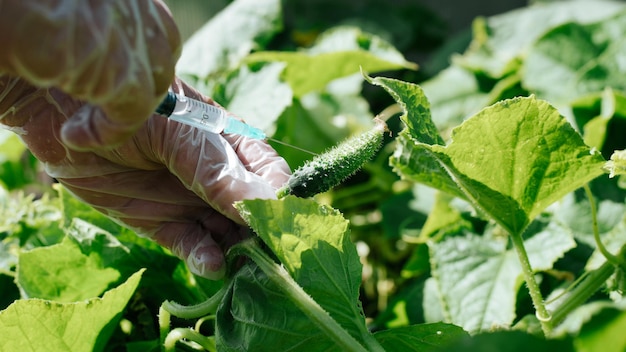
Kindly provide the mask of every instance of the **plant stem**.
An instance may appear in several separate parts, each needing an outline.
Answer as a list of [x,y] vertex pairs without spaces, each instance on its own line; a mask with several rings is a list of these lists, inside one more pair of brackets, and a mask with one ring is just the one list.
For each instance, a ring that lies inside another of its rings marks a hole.
[[556,309],[554,310],[551,323],[554,326],[558,325],[569,313],[581,305],[590,297],[601,288],[615,271],[615,265],[608,261],[599,268],[589,273],[585,279],[580,284],[574,288]]
[[226,293],[229,286],[225,283],[220,290],[211,297],[205,301],[196,305],[186,306],[170,301],[164,301],[161,307],[171,314],[177,317],[185,319],[197,319],[215,313],[219,304]]
[[170,331],[170,313],[164,308],[163,304],[162,304],[159,309],[158,320],[159,325],[159,329],[160,343],[163,347],[167,336]]
[[592,219],[593,232],[594,238],[597,248],[604,257],[611,263],[617,265],[621,265],[622,261],[614,255],[608,251],[602,242],[600,238],[597,217],[597,209],[595,203],[595,199],[587,183],[583,187],[589,201]]
[[518,233],[516,234],[511,234],[513,245],[518,255],[525,281],[527,286],[534,306],[536,311],[536,315],[541,324],[544,333],[547,337],[552,330],[551,317],[545,306],[543,298],[538,285],[535,279],[534,274],[523,241],[522,235]]
[[214,340],[207,337],[191,329],[187,328],[176,328],[170,332],[167,336],[163,345],[165,351],[170,352],[176,351],[175,347],[177,342],[183,339],[195,342],[204,348],[205,350],[213,352],[217,351],[216,346]]
[[[363,352],[367,351],[363,346],[340,325],[315,301],[298,285],[284,268],[273,261],[260,248],[254,241],[244,241],[232,247],[229,254],[238,254],[245,255],[251,258],[268,277],[274,283],[281,288],[296,306],[303,311],[305,315],[315,322],[317,326],[336,342],[339,349],[345,351]],[[379,344],[376,348],[371,349],[383,351]]]

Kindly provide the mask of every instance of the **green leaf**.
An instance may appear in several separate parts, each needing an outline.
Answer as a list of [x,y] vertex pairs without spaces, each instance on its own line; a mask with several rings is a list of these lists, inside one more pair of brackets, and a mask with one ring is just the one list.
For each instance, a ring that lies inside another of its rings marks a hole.
[[560,102],[568,102],[577,97],[589,93],[602,91],[606,87],[611,87],[623,90],[626,89],[626,82],[622,79],[626,74],[626,68],[620,60],[626,55],[626,40],[623,35],[626,31],[626,11],[615,16],[590,25],[583,25],[579,23],[568,23],[553,29],[538,40],[531,48],[525,61],[522,81],[525,86],[539,95],[555,103]]
[[441,323],[423,324],[385,330],[374,334],[376,338],[387,351],[439,351],[440,348],[445,346],[458,339],[470,336],[462,328],[453,325]]
[[442,190],[460,197],[465,197],[456,183],[430,150],[428,146],[432,144],[444,144],[444,140],[439,134],[436,127],[431,118],[429,103],[423,91],[418,85],[382,77],[367,80],[373,84],[383,87],[401,106],[404,112],[401,118],[407,127],[399,135],[397,139],[398,146],[394,154],[390,159],[390,163],[398,174],[404,178],[413,181],[422,183],[434,188]]
[[626,328],[626,311],[613,308],[603,309],[603,310],[584,325],[579,334],[574,340],[574,344],[577,352],[590,352],[594,351],[617,352],[626,350],[626,336],[622,333]]
[[[155,242],[145,238],[140,237],[127,229],[116,236],[76,217],[66,232],[77,243],[84,256],[99,258],[104,268],[114,269],[120,273],[122,279],[127,277],[141,268],[145,268],[146,272],[143,276],[141,286],[153,292],[143,299],[157,306],[165,299],[171,299],[184,304],[189,303],[195,303],[205,298],[196,282],[200,280],[194,280],[183,262]],[[68,264],[69,268],[73,268],[72,264]]]
[[371,78],[367,76],[365,77],[370,83],[384,88],[396,101],[402,108],[405,113],[400,117],[414,138],[421,143],[432,145],[441,145],[445,144],[436,127],[431,118],[430,104],[424,92],[420,86],[415,84],[394,79],[382,77]]
[[441,164],[434,153],[433,154],[428,145],[421,143],[413,138],[408,130],[401,131],[396,139],[397,145],[395,152],[390,158],[390,163],[393,167],[393,170],[404,179],[423,184],[461,198],[466,197],[455,181]]
[[511,233],[518,233],[546,207],[567,194],[602,174],[603,158],[584,144],[580,136],[558,112],[546,102],[529,97],[503,101],[483,110],[453,131],[451,143],[447,147],[433,146],[432,150],[446,167],[473,202],[489,214]]
[[309,92],[322,90],[332,80],[356,73],[361,69],[371,72],[375,72],[412,67],[408,64],[392,62],[363,50],[356,51],[343,51],[313,54],[301,52],[260,52],[252,54],[246,58],[246,62],[251,63],[280,61],[287,64],[282,78],[291,86],[296,97],[300,97]]
[[24,298],[38,298],[52,300],[60,302],[69,302],[78,301],[97,296],[103,292],[112,284],[118,281],[120,277],[119,271],[113,268],[106,268],[103,264],[103,259],[100,253],[94,252],[89,255],[84,255],[78,245],[68,237],[59,244],[47,247],[42,247],[20,254],[18,263],[16,280]]
[[141,278],[142,270],[131,276],[125,283],[116,288],[106,292],[102,298],[94,298],[87,301],[68,303],[60,303],[38,299],[19,300],[10,305],[6,310],[0,312],[0,333],[3,337],[0,341],[0,350],[7,351],[102,351],[116,326],[125,307],[135,291]]
[[177,74],[190,78],[194,77],[200,80],[204,80],[211,76],[235,67],[251,51],[261,48],[282,28],[281,19],[281,3],[277,0],[236,0],[216,15],[191,37],[183,46],[183,51],[176,68]]
[[533,335],[517,331],[500,331],[491,333],[485,333],[474,336],[462,338],[440,350],[444,352],[469,351],[494,352],[502,351],[513,352],[525,352],[529,351],[538,352],[574,352],[571,339],[560,339],[546,340]]
[[311,200],[289,196],[279,200],[245,200],[235,205],[244,219],[273,251],[297,283],[301,285],[306,292],[357,340],[362,341],[370,337],[365,325],[365,321],[358,297],[361,280],[361,264],[355,247],[350,240],[349,235],[348,223],[339,212],[331,208],[319,205]]
[[[516,293],[521,283],[521,268],[515,251],[507,248],[507,237],[495,237],[491,238],[467,235],[463,237],[449,237],[438,243],[431,243],[432,278],[434,278],[435,292],[429,292],[430,297],[437,296],[442,306],[444,320],[462,327],[471,333],[490,330],[499,326],[509,326],[515,318],[515,307]],[[524,242],[533,270],[547,270],[570,249],[577,245],[563,228],[551,224],[544,230]]]
[[477,208],[487,213],[510,233],[521,233],[530,221],[549,205],[563,196],[602,174],[603,157],[593,153],[583,142],[580,136],[558,112],[546,102],[531,97],[506,100],[484,109],[453,130],[450,144],[443,146],[430,117],[429,108],[421,90],[415,85],[407,83],[398,84],[391,80],[376,79],[377,83],[384,86],[406,111],[405,119],[407,127],[398,138],[398,146],[390,162],[401,176],[470,200]]
[[377,36],[362,31],[358,28],[346,26],[339,26],[322,33],[314,46],[306,50],[295,52],[257,52],[250,55],[246,58],[246,62],[251,63],[280,61],[287,64],[283,77],[291,86],[296,97],[302,97],[307,93],[324,90],[328,84],[337,79],[349,76],[363,70],[374,72],[407,68],[416,70],[417,66],[413,63],[406,61],[402,54],[389,43]]
[[229,351],[253,350],[258,351],[285,351],[303,349],[307,351],[333,351],[333,341],[323,334],[300,309],[289,300],[280,287],[276,286],[267,276],[252,263],[247,263],[234,275],[229,288],[216,313],[216,343],[220,350]]
[[285,65],[282,63],[270,63],[255,71],[251,71],[245,64],[230,75],[223,83],[216,86],[212,97],[229,111],[244,119],[249,124],[269,133],[275,122],[285,109],[292,104],[292,92],[290,87],[279,79]]

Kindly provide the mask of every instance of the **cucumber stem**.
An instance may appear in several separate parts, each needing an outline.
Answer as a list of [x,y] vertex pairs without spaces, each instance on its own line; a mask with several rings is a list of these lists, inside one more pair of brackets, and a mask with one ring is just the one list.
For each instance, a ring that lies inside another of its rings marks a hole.
[[608,251],[604,245],[600,238],[598,223],[597,218],[597,210],[594,197],[588,184],[585,184],[583,187],[590,204],[590,207],[592,219],[592,225],[594,238],[597,248],[600,252],[607,260],[607,261],[616,265],[621,265],[624,263],[620,259]]
[[536,315],[541,325],[543,332],[548,337],[552,329],[551,321],[552,317],[546,308],[542,295],[536,280],[535,279],[528,255],[525,248],[523,239],[520,233],[511,234],[512,242],[518,256],[522,270],[523,275],[533,303],[536,311]]
[[208,315],[215,314],[218,306],[228,289],[228,285],[224,284],[214,295],[205,301],[196,305],[185,306],[172,301],[164,301],[161,307],[170,314],[183,319],[197,319]]

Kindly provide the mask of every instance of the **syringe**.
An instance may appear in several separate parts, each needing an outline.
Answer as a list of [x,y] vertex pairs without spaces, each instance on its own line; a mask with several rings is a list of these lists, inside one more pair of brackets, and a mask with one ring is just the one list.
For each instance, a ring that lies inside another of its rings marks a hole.
[[255,139],[266,139],[266,134],[261,130],[248,125],[232,116],[229,116],[224,109],[169,91],[168,93],[156,110],[156,113],[178,122],[211,132],[216,133],[238,134]]

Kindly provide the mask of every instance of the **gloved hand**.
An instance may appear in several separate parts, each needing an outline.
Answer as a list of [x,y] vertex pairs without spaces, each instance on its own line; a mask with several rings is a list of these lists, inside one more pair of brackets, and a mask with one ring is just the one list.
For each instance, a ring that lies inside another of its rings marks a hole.
[[[234,135],[221,135],[205,132],[157,115],[150,117],[127,142],[113,149],[102,149],[89,152],[72,150],[66,147],[61,140],[61,132],[69,117],[84,108],[85,103],[54,88],[44,89],[34,87],[20,78],[0,77],[0,114],[7,114],[2,122],[18,133],[36,157],[45,165],[46,171],[81,199],[95,208],[166,247],[185,261],[192,272],[211,279],[219,279],[224,273],[224,250],[248,235],[248,230],[232,205],[234,201],[249,198],[275,198],[275,189],[287,182],[290,170],[285,161],[265,142]],[[173,87],[176,92],[182,88],[186,96],[214,103],[177,80]]]
[[174,66],[180,54],[181,43],[178,30],[166,6],[159,0],[121,0],[101,1],[63,0],[57,1],[22,0],[18,1],[0,1],[0,72],[22,78],[39,87],[55,87],[87,103],[72,112],[71,118],[64,124],[60,135],[65,144],[75,149],[100,149],[120,144],[134,133],[152,113],[174,78]]

